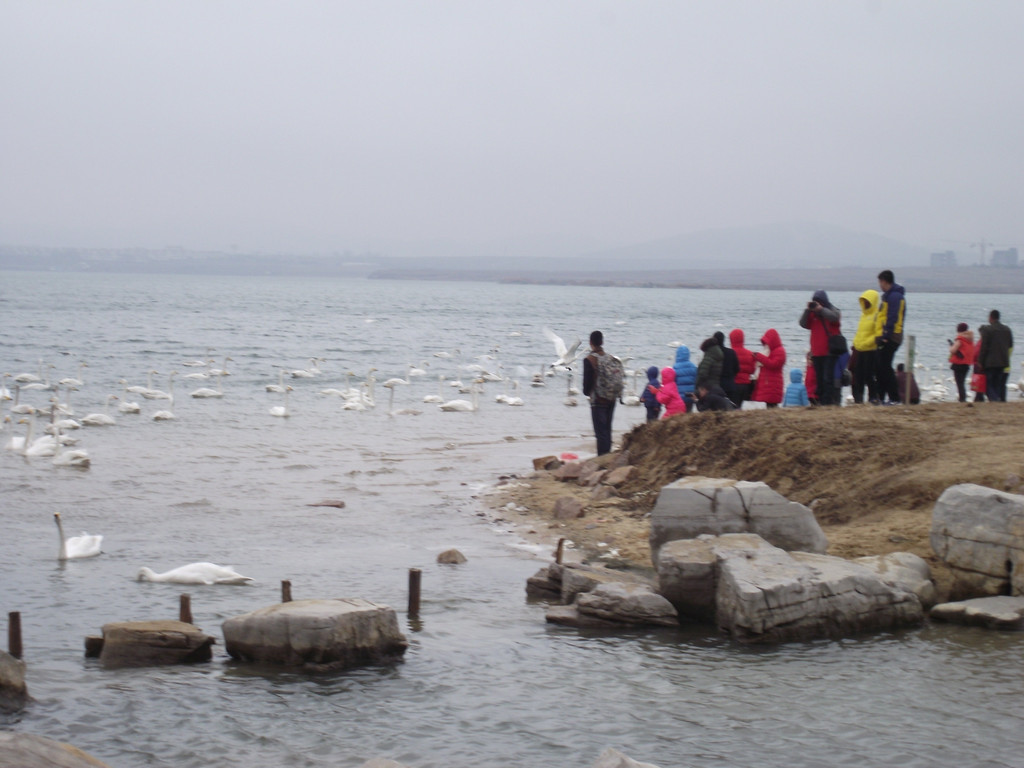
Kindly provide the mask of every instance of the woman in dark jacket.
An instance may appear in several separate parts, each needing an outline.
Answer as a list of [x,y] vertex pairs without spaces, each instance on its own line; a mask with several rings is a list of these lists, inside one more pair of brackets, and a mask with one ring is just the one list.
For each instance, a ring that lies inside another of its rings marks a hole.
[[722,348],[714,337],[710,337],[702,342],[701,349],[703,356],[697,371],[697,382],[705,382],[710,386],[720,386],[722,368],[724,357]]

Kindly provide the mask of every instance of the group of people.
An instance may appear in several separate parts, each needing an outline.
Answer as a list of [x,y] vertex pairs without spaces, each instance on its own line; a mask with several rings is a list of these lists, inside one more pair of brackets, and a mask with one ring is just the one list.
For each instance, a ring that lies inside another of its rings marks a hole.
[[[895,282],[893,271],[887,269],[877,274],[878,290],[868,289],[859,296],[860,318],[851,344],[842,333],[841,310],[832,304],[824,290],[815,291],[799,318],[799,325],[809,331],[810,347],[805,371],[792,369],[788,387],[784,383],[786,352],[778,332],[772,327],[761,336],[761,350],[746,349],[743,329],[732,329],[727,347],[724,334],[718,331],[702,342],[700,363],[694,363],[687,345],[677,346],[675,364],[661,369],[653,365],[646,370],[648,381],[640,397],[650,421],[692,411],[723,411],[741,408],[744,402],[762,402],[767,407],[841,404],[842,387],[850,385],[854,402],[882,405],[919,402],[920,394],[912,373],[901,364],[894,369],[893,360],[903,341],[907,305],[905,289]],[[965,322],[958,325],[956,339],[950,341],[950,361],[961,402],[965,402],[967,374],[973,372],[971,386],[978,400],[1004,401],[1013,343],[1011,330],[1000,322],[1000,311],[992,309],[988,324],[980,327],[977,342]],[[616,400],[596,393],[604,356],[602,332],[594,330],[590,339],[591,352],[584,360],[583,392],[589,397],[599,456],[610,451],[612,414]]]

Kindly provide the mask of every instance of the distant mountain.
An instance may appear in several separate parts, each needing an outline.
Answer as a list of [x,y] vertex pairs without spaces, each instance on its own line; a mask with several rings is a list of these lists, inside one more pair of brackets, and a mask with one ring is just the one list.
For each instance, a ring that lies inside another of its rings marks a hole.
[[594,251],[580,257],[593,269],[621,269],[627,264],[629,269],[710,268],[755,266],[762,268],[797,268],[842,267],[883,264],[893,267],[908,265],[925,266],[929,261],[929,251],[925,248],[911,245],[873,233],[851,231],[834,225],[814,222],[791,222],[757,226],[705,230],[618,248]]

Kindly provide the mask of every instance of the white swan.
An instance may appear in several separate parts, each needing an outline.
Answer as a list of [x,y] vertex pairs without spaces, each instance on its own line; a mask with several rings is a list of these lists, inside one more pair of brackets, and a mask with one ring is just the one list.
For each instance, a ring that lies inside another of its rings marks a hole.
[[60,513],[54,513],[54,518],[60,538],[60,544],[58,560],[78,559],[94,557],[101,554],[102,535],[90,535],[84,532],[81,536],[66,538],[63,529]]
[[213,348],[206,348],[205,360],[200,360],[196,359],[182,362],[181,365],[188,367],[204,367],[209,365],[210,361],[210,354],[213,350]]
[[67,377],[59,380],[58,384],[65,386],[81,387],[84,386],[83,373],[84,368],[88,367],[87,363],[83,362],[80,362],[78,376],[76,377]]
[[424,396],[423,401],[425,403],[435,403],[439,404],[445,402],[442,393],[443,380],[444,378],[443,374],[438,374],[438,394],[434,395],[428,395]]
[[26,404],[21,404],[20,401],[21,385],[16,383],[15,390],[14,402],[9,411],[14,414],[25,415],[30,415],[34,414],[36,410],[33,406]]
[[21,384],[21,388],[26,391],[41,390],[46,390],[51,389],[50,376],[50,371],[56,367],[52,364],[46,364],[45,368],[44,381],[40,382],[38,381]]
[[231,375],[229,370],[227,368],[227,361],[233,361],[233,358],[227,355],[224,360],[223,367],[219,369],[215,368],[210,368],[209,375],[218,376],[227,376]]
[[33,440],[34,420],[27,418],[21,418],[19,422],[27,425],[27,431],[24,439],[22,443],[21,452],[23,456],[32,458],[53,456],[57,450],[57,438],[53,435],[45,435]]
[[284,406],[275,406],[269,409],[269,414],[276,417],[288,418],[290,414],[288,411],[288,405],[289,393],[294,390],[290,385],[285,387],[284,396]]
[[[137,402],[129,401],[126,396],[118,406],[118,411],[123,414],[137,414],[141,412],[141,407]],[[123,385],[125,396],[128,392],[127,387],[127,383],[125,379],[120,379],[119,382]]]
[[208,387],[197,389],[190,393],[192,398],[222,398],[224,394],[222,388],[222,374],[218,373],[217,376],[217,389],[208,388]]
[[57,437],[57,443],[53,457],[52,462],[55,466],[59,466],[79,468],[89,468],[91,464],[91,460],[88,453],[84,450],[78,449],[67,451],[62,451],[63,440],[58,430]]
[[43,361],[39,358],[38,365],[39,374],[37,375],[27,372],[19,374],[13,378],[16,383],[27,383],[38,382],[42,380]]
[[152,419],[156,421],[172,420],[176,418],[172,410],[174,405],[173,386],[173,377],[178,372],[174,371],[170,375],[168,381],[169,391],[166,396],[169,402],[167,410],[159,410],[153,414]]
[[80,419],[80,424],[86,426],[111,426],[116,425],[116,420],[108,414],[110,403],[114,400],[119,400],[118,396],[112,394],[107,396],[106,407],[103,413],[94,413],[86,415]]
[[166,572],[158,574],[146,567],[139,569],[137,581],[162,582],[185,584],[197,584],[211,585],[216,584],[241,585],[254,580],[250,577],[244,576],[238,573],[231,568],[207,562],[198,562],[182,566]]
[[268,392],[284,393],[285,389],[283,383],[284,370],[279,368],[279,373],[278,382],[275,384],[266,384],[264,389]]
[[312,378],[322,373],[318,366],[318,363],[327,359],[324,358],[310,358],[310,368],[306,369],[299,369],[291,371],[290,374],[293,378]]
[[548,340],[554,344],[555,352],[558,357],[554,362],[550,364],[551,368],[571,366],[578,356],[578,350],[582,341],[578,338],[571,346],[567,346],[563,339],[556,334],[549,328],[545,327],[542,332]]
[[159,372],[154,369],[150,369],[147,373],[147,386],[138,385],[134,385],[126,387],[126,392],[134,394],[140,394],[144,395],[146,392],[153,391],[153,376]]
[[478,388],[475,386],[471,388],[472,400],[458,399],[449,401],[438,406],[440,410],[447,412],[474,412],[478,410]]

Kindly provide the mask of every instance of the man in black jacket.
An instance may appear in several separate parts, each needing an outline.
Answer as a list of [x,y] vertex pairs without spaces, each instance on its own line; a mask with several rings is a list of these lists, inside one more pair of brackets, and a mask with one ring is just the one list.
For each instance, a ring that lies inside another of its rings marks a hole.
[[984,368],[986,376],[986,393],[990,402],[1006,402],[1006,388],[1013,345],[1013,338],[1011,330],[1000,322],[1000,312],[994,309],[990,313],[988,325],[981,326],[980,331],[981,343],[977,363]]
[[595,391],[598,375],[599,357],[606,354],[603,349],[603,332],[596,330],[590,334],[590,342],[591,354],[584,358],[583,367],[583,392],[590,400],[592,421],[596,439],[597,449],[597,455],[602,455],[610,452],[612,441],[612,422],[615,404],[615,400],[599,397]]

